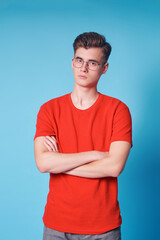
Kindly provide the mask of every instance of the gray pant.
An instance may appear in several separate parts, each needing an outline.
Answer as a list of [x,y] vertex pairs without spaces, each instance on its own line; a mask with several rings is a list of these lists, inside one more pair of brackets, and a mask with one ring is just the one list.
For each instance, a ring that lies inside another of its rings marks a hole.
[[44,225],[43,240],[121,240],[121,228],[119,227],[108,232],[101,234],[97,235],[93,235],[77,234],[67,233],[61,232],[48,228],[45,226]]

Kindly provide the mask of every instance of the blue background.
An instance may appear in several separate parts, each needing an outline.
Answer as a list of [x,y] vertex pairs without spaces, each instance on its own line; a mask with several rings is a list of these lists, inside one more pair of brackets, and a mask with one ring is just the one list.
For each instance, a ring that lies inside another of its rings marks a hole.
[[86,31],[95,31],[105,35],[113,48],[109,61],[110,65],[108,71],[100,80],[98,90],[103,93],[120,99],[129,106],[133,120],[133,140],[134,146],[131,151],[125,170],[119,178],[119,198],[123,221],[122,228],[122,240],[158,239],[159,231],[159,218],[160,214],[159,205],[160,200],[159,173],[160,169],[159,138],[160,133],[159,126],[160,112],[159,114],[160,66],[160,1],[138,1],[134,0],[128,1],[103,0],[59,1],[18,0],[12,1],[0,0],[0,137],[1,154],[0,159],[0,239],[33,240],[42,239],[43,226],[42,217],[47,196],[49,175],[39,173],[34,160],[33,141],[35,131],[36,117],[41,104],[52,98],[65,94],[72,91],[74,80],[71,67],[71,59],[73,55],[72,43],[77,35]]

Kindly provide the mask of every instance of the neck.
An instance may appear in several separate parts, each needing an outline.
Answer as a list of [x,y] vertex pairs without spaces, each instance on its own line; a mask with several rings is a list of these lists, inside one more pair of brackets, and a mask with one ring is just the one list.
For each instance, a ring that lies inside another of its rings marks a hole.
[[71,94],[71,98],[73,103],[77,108],[82,109],[86,109],[93,105],[96,100],[97,100],[99,94],[97,90],[97,88],[90,88],[78,87],[77,89],[76,85],[75,85],[73,90]]

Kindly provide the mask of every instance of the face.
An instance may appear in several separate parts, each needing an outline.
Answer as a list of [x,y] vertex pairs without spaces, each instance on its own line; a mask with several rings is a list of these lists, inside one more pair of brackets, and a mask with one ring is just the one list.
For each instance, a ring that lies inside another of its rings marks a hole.
[[89,69],[86,62],[87,61],[93,60],[101,64],[103,63],[103,56],[102,49],[100,48],[91,48],[87,49],[80,47],[82,48],[78,48],[75,54],[75,58],[80,58],[84,60],[85,61],[82,67],[80,68],[78,68],[74,67],[73,62],[72,60],[72,63],[73,73],[75,80],[75,84],[82,87],[96,87],[99,79],[103,73],[104,74],[105,74],[108,68],[108,63],[106,63],[103,65],[98,65],[98,69],[95,71]]

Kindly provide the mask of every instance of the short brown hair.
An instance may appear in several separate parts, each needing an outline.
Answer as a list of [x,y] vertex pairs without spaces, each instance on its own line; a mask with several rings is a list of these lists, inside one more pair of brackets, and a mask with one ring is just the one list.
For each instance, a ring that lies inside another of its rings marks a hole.
[[95,32],[86,32],[77,36],[73,44],[74,52],[75,55],[77,49],[81,47],[85,48],[86,49],[94,47],[97,48],[102,48],[104,60],[104,62],[108,62],[107,61],[111,52],[111,46],[106,40],[104,36],[99,34]]

